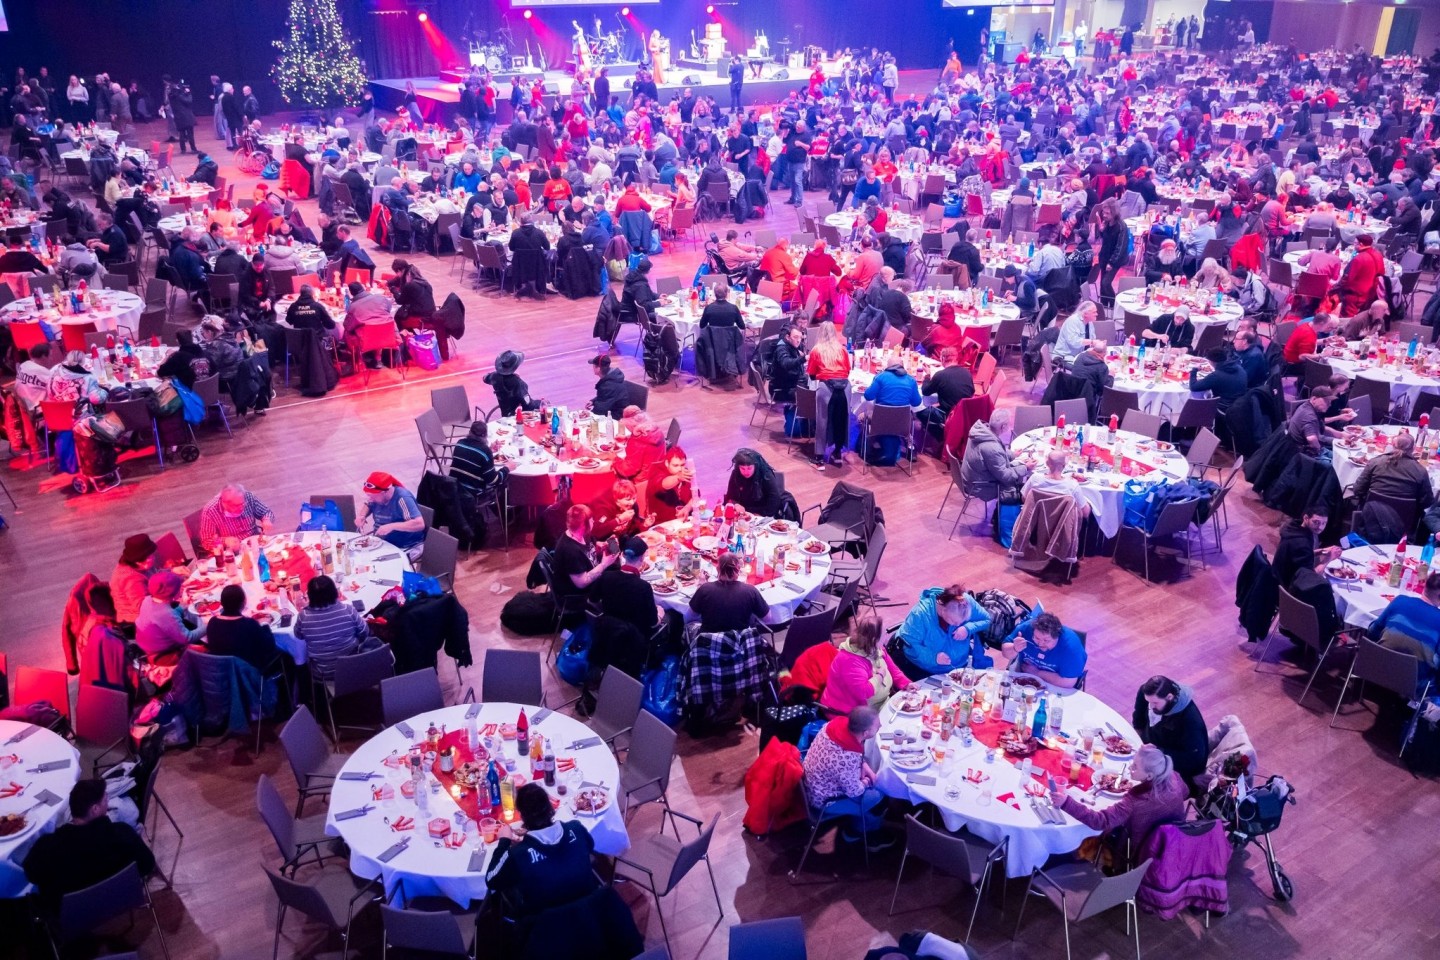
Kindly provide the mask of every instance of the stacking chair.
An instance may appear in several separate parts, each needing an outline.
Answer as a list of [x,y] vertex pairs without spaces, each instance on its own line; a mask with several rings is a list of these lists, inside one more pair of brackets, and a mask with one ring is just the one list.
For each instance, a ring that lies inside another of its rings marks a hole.
[[[1111,386],[1104,388],[1099,402],[1096,419],[1098,423],[1107,425],[1112,415],[1123,419],[1129,416],[1131,411],[1139,410],[1139,396],[1136,392],[1121,389]],[[1187,401],[1187,405],[1193,401]]]
[[[125,760],[130,754],[130,722],[129,697],[125,692],[93,684],[81,684],[78,690],[73,730],[84,760],[89,762],[93,777],[99,777],[106,770]],[[113,755],[113,760],[106,762]]]
[[[958,833],[950,833],[924,825],[911,813],[906,818],[906,845],[898,872],[889,912],[893,916],[904,868],[912,855],[926,863],[966,880],[975,892],[975,901],[964,942],[968,943],[986,887],[996,866],[1003,863],[1008,847],[1008,837],[993,845],[962,830]],[[1003,875],[997,879],[1001,886],[1004,882]]]
[[157,459],[161,468],[164,469],[164,446],[159,437],[158,426],[150,410],[146,398],[118,401],[113,399],[106,404],[106,411],[115,413],[127,429],[137,436],[149,435],[153,438]]
[[1158,440],[1164,420],[1161,416],[1144,412],[1137,407],[1126,411],[1121,420],[1120,428],[1125,431],[1139,434],[1153,440]]
[[617,668],[611,667],[606,669],[596,693],[596,709],[589,718],[588,725],[614,749],[620,736],[630,734],[634,728],[644,698],[644,687],[640,682]]
[[424,454],[424,465],[427,469],[433,463],[435,471],[443,474],[452,455],[451,451],[455,444],[449,440],[439,416],[433,408],[423,412],[414,418],[421,441]]
[[436,670],[432,667],[421,670],[383,679],[380,685],[383,717],[386,725],[390,726],[425,712],[442,709],[445,705]]
[[915,422],[914,410],[907,406],[893,406],[877,403],[872,406],[863,428],[863,449],[865,453],[863,472],[869,473],[870,440],[887,437],[899,437],[902,443],[899,464],[908,459],[910,465],[906,471],[913,479],[917,449],[914,442]]
[[1033,872],[1017,920],[1015,935],[1019,932],[1025,906],[1031,895],[1039,895],[1050,901],[1061,913],[1064,920],[1064,934],[1067,960],[1071,957],[1069,926],[1072,921],[1078,923],[1123,904],[1126,911],[1126,929],[1128,934],[1133,926],[1136,960],[1140,960],[1140,953],[1136,894],[1152,861],[1147,860],[1126,873],[1108,878],[1088,862],[1065,864],[1047,871],[1038,869]]
[[392,946],[408,951],[423,951],[427,955],[461,956],[476,960],[477,930],[474,912],[467,912],[460,909],[423,910],[397,907],[382,903],[380,907],[384,926],[382,958],[388,957],[388,948]]
[[1087,423],[1090,418],[1090,403],[1083,397],[1076,397],[1068,400],[1055,400],[1052,405],[1056,424],[1062,415],[1066,418],[1066,423],[1070,425],[1077,425]]
[[795,435],[797,426],[804,421],[813,427],[817,419],[817,390],[798,386],[794,391],[794,415],[786,431],[787,444],[793,452],[798,442],[803,454],[804,445],[810,440]]
[[[285,917],[291,909],[341,935],[342,939],[342,956],[348,953],[350,929],[354,917],[356,901],[372,888],[374,881],[361,881],[346,868],[328,869],[303,881],[284,876],[267,865],[264,869],[277,896],[279,907],[271,960],[278,960],[278,951]],[[361,909],[368,905],[367,901],[361,904]]]
[[[780,656],[781,669],[793,669],[796,661],[806,650],[830,641],[840,606],[839,598],[829,597],[836,602],[813,612],[794,616],[788,623]],[[858,590],[858,581],[854,584]]]
[[542,664],[539,652],[510,650],[491,648],[486,651],[482,673],[480,701],[485,703],[504,702],[539,707],[544,707]]
[[1186,459],[1190,466],[1190,475],[1196,477],[1203,477],[1210,467],[1215,453],[1220,444],[1219,437],[1207,427],[1201,427],[1186,453]]
[[872,592],[878,575],[878,569],[887,545],[886,529],[884,523],[877,523],[866,545],[866,551],[863,560],[840,558],[832,560],[831,571],[825,585],[826,590],[836,583],[842,584],[842,591],[853,582],[859,587],[858,601],[870,605],[872,613],[876,613],[876,605],[883,600]]
[[[1188,530],[1194,518],[1200,499],[1171,501],[1165,504],[1153,529],[1147,530],[1144,525],[1122,524],[1117,537],[1127,531],[1139,532],[1143,542],[1144,579],[1147,584],[1152,584],[1149,561],[1156,542],[1177,535],[1184,539],[1187,564],[1194,560]],[[1117,550],[1115,563],[1119,562],[1119,551]]]
[[[325,701],[333,742],[338,744],[338,729],[350,729],[375,732],[383,726],[383,714],[380,698],[380,685],[383,680],[394,675],[395,662],[393,653],[387,644],[375,649],[337,658],[334,664],[332,680],[314,683],[317,695]],[[339,723],[336,716],[337,711],[351,719],[349,723]]]
[[1355,679],[1360,681],[1359,697],[1363,702],[1365,682],[1371,682],[1400,696],[1407,703],[1414,702],[1415,706],[1401,743],[1399,754],[1403,754],[1411,739],[1421,711],[1427,702],[1431,684],[1428,679],[1421,685],[1419,678],[1419,661],[1415,655],[1390,649],[1362,636],[1343,685],[1329,725],[1334,726],[1350,682]]
[[55,956],[62,956],[61,948],[77,940],[115,917],[143,908],[151,913],[164,957],[169,960],[168,945],[149,893],[136,865],[131,863],[114,875],[87,888],[64,895],[55,914],[46,918],[46,928]]
[[419,571],[443,581],[447,587],[453,590],[455,572],[458,558],[459,542],[455,537],[433,526],[427,526],[424,542],[424,547],[417,566]]
[[214,410],[220,417],[229,437],[233,438],[226,407],[219,390],[219,373],[196,381],[194,391],[201,400],[207,411]]
[[268,774],[261,774],[257,782],[256,797],[257,809],[276,843],[281,859],[279,870],[282,875],[293,876],[300,867],[306,864],[306,858],[312,856],[311,865],[323,862],[325,855],[321,848],[330,848],[335,841],[325,834],[325,814],[316,814],[306,818],[292,817],[284,800]]
[[658,801],[668,811],[668,789],[675,753],[676,731],[647,711],[642,709],[635,719],[625,764],[620,768],[620,789],[623,795],[623,814],[628,816],[632,806]]
[[1054,425],[1054,414],[1049,406],[1041,405],[1018,405],[1014,408],[1013,419],[1013,434],[1017,438],[1033,430]]
[[344,755],[332,753],[320,727],[307,707],[300,705],[295,711],[280,732],[279,738],[296,782],[298,796],[295,817],[301,817],[304,804],[309,797],[328,795],[346,759]]
[[807,960],[804,925],[801,917],[795,916],[735,924],[730,927],[728,960]]
[[61,671],[44,669],[21,665],[15,668],[13,701],[21,705],[43,701],[50,702],[67,722],[73,718],[69,696],[67,675]]
[[1316,653],[1316,665],[1297,703],[1302,704],[1335,645],[1349,646],[1359,634],[1347,628],[1337,629],[1328,637],[1324,636],[1319,613],[1316,608],[1294,596],[1283,584],[1279,588],[1278,615],[1274,633],[1269,636],[1255,664],[1255,672],[1265,660],[1276,633],[1283,635]]
[[479,413],[479,407],[471,404],[464,384],[430,390],[431,406],[450,435],[462,434],[468,431],[471,423]]
[[[721,920],[724,914],[708,853],[717,819],[712,819],[708,825],[697,819],[671,810],[667,807],[664,813],[669,817],[677,839],[672,839],[663,833],[649,834],[633,842],[625,854],[616,857],[614,876],[634,883],[654,896],[667,949],[670,945],[661,900],[671,892],[699,861],[705,861]],[[693,824],[697,831],[697,837],[686,844],[679,840],[679,829],[674,822],[677,817]],[[765,953],[757,952],[749,956],[760,957]]]
[[[841,821],[855,816],[853,805],[846,803],[838,813],[835,807],[849,798],[830,798],[819,801],[812,797],[807,781],[801,777],[801,790],[808,821],[812,828],[797,866],[789,874],[793,883],[802,873],[805,863],[822,828],[831,825],[838,826]],[[855,817],[859,826],[861,835],[861,847],[867,869],[869,865],[869,849],[867,817]]]

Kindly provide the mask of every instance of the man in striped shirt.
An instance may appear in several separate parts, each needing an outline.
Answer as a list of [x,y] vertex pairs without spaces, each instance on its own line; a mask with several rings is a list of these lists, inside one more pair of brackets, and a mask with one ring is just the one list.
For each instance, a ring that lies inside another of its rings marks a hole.
[[273,530],[274,512],[239,483],[226,484],[219,494],[202,508],[200,519],[200,539],[202,551],[213,551],[218,544],[235,550],[242,539]]

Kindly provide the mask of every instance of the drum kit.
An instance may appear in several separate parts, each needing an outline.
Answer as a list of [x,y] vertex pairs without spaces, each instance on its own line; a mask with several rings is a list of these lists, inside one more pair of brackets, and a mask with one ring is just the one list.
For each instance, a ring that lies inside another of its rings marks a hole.
[[506,27],[497,31],[494,41],[486,42],[488,35],[484,30],[474,31],[469,42],[469,58],[472,67],[483,67],[491,73],[497,73],[506,68],[512,61],[516,47],[510,28]]

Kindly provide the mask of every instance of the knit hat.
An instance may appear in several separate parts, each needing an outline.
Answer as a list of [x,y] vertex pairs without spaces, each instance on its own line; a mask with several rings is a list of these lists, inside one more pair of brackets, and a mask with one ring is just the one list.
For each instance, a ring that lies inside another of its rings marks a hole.
[[168,570],[153,573],[148,579],[147,585],[150,596],[158,600],[165,601],[172,600],[179,592],[183,581],[180,576]]
[[120,563],[135,564],[148,558],[156,551],[157,546],[148,534],[141,533],[128,537],[124,542],[124,546],[120,559]]
[[401,485],[398,480],[391,475],[381,471],[375,471],[368,476],[363,485],[366,491],[384,491]]

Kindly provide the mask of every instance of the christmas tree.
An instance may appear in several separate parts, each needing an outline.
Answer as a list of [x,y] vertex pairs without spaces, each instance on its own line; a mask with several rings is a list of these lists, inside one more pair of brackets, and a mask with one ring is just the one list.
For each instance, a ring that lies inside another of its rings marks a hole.
[[281,54],[270,73],[286,103],[302,106],[319,107],[358,103],[367,82],[364,67],[347,35],[334,0],[291,0],[287,21],[287,36],[274,44]]

